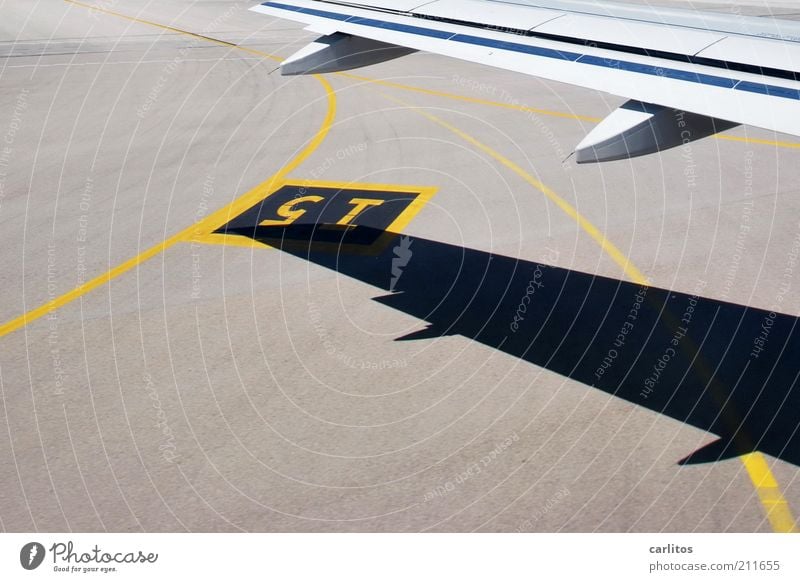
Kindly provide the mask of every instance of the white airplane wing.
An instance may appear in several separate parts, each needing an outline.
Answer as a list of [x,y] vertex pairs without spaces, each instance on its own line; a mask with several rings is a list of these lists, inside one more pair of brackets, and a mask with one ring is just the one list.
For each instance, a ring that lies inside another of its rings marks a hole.
[[265,2],[251,10],[307,24],[308,30],[324,35],[282,62],[282,74],[330,72],[371,64],[420,50],[593,89],[630,99],[605,119],[576,147],[577,162],[593,162],[633,157],[683,144],[741,123],[800,136],[800,22],[694,11],[577,0],[356,0],[339,3],[325,0],[282,0]]

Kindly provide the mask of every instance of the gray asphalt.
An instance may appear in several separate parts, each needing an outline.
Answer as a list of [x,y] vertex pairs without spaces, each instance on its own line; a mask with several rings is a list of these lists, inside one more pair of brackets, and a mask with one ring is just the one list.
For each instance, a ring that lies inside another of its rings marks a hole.
[[[800,206],[797,138],[745,127],[652,157],[581,167],[566,157],[595,123],[622,102],[614,97],[421,53],[352,72],[381,84],[341,75],[325,76],[335,92],[335,114],[321,144],[312,143],[331,109],[324,79],[281,77],[266,54],[286,57],[314,37],[295,24],[247,13],[248,2],[97,0],[94,8],[58,0],[0,3],[0,325],[17,320],[0,336],[0,528],[5,531],[773,531],[740,452],[760,450],[792,514],[800,511],[796,378]],[[148,252],[265,182],[309,146],[314,151],[287,175],[295,183],[365,183],[437,190],[397,236],[378,255],[267,247],[238,232],[224,244],[172,242],[161,252]],[[732,446],[720,461],[700,450],[720,436]],[[681,326],[688,330],[667,366],[657,368]],[[26,324],[15,319],[51,302],[58,306]],[[75,287],[111,271],[111,281],[76,293]],[[622,343],[617,339],[630,312],[637,314]],[[180,30],[238,45],[250,51],[183,34]],[[760,14],[765,3],[750,2],[745,11]],[[641,296],[641,277],[653,287]]]

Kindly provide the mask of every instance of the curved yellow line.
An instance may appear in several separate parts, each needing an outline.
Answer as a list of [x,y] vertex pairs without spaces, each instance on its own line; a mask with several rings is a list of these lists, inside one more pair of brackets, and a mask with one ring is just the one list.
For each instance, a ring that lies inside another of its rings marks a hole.
[[335,92],[327,79],[319,75],[313,75],[324,87],[327,97],[327,112],[320,128],[313,138],[306,147],[277,173],[256,186],[228,205],[212,213],[208,216],[180,233],[179,240],[190,241],[195,237],[205,235],[227,223],[234,217],[251,207],[277,188],[284,181],[288,174],[294,170],[319,147],[329,132],[333,124],[337,109]]
[[[189,240],[200,230],[214,229],[228,221],[230,217],[251,206],[272,189],[314,152],[318,148],[330,131],[336,114],[336,97],[334,89],[324,77],[315,74],[315,79],[321,83],[327,95],[327,112],[320,127],[310,142],[288,163],[275,174],[230,204],[211,214],[199,222],[168,238],[104,273],[82,284],[68,292],[0,326],[0,337],[7,335],[67,304],[127,272],[179,242]],[[71,0],[64,0],[70,3],[167,30],[179,32],[205,40],[214,41],[202,36],[184,32],[174,28],[120,14],[104,9],[97,8]],[[246,52],[254,53],[273,59],[277,57],[248,48]],[[231,46],[232,50],[242,47]]]

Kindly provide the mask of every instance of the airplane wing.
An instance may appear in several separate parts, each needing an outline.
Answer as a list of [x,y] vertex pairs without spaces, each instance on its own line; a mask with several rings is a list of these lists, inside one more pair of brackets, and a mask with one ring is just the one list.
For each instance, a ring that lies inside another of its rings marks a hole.
[[800,22],[685,10],[578,0],[349,0],[343,3],[324,0],[282,0],[265,2],[251,9],[257,12],[306,24],[306,29],[323,35],[281,63],[282,74],[302,74],[337,71],[371,64],[421,50],[609,93],[630,99],[593,129],[576,148],[578,163],[624,159],[681,145],[742,123],[800,137]]

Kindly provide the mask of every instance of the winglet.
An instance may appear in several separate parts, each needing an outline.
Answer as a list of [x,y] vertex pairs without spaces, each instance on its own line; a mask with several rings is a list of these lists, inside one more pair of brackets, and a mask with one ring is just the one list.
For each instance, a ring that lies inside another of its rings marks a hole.
[[694,141],[734,127],[738,124],[705,116],[638,101],[630,100],[609,115],[588,134],[576,148],[576,161],[580,164],[625,159],[644,155],[686,144]]
[[678,462],[679,465],[691,465],[715,462],[728,459],[733,458],[752,451],[753,450],[743,450],[741,446],[734,443],[735,439],[720,438],[705,445]]
[[332,34],[321,37],[307,45],[289,57],[281,63],[281,74],[286,75],[297,75],[321,73],[329,73],[361,67],[382,62],[403,56],[417,51],[378,41],[337,32]]
[[395,341],[408,341],[439,338],[447,334],[443,334],[437,330],[435,326],[430,325],[422,329],[402,336],[395,339]]

